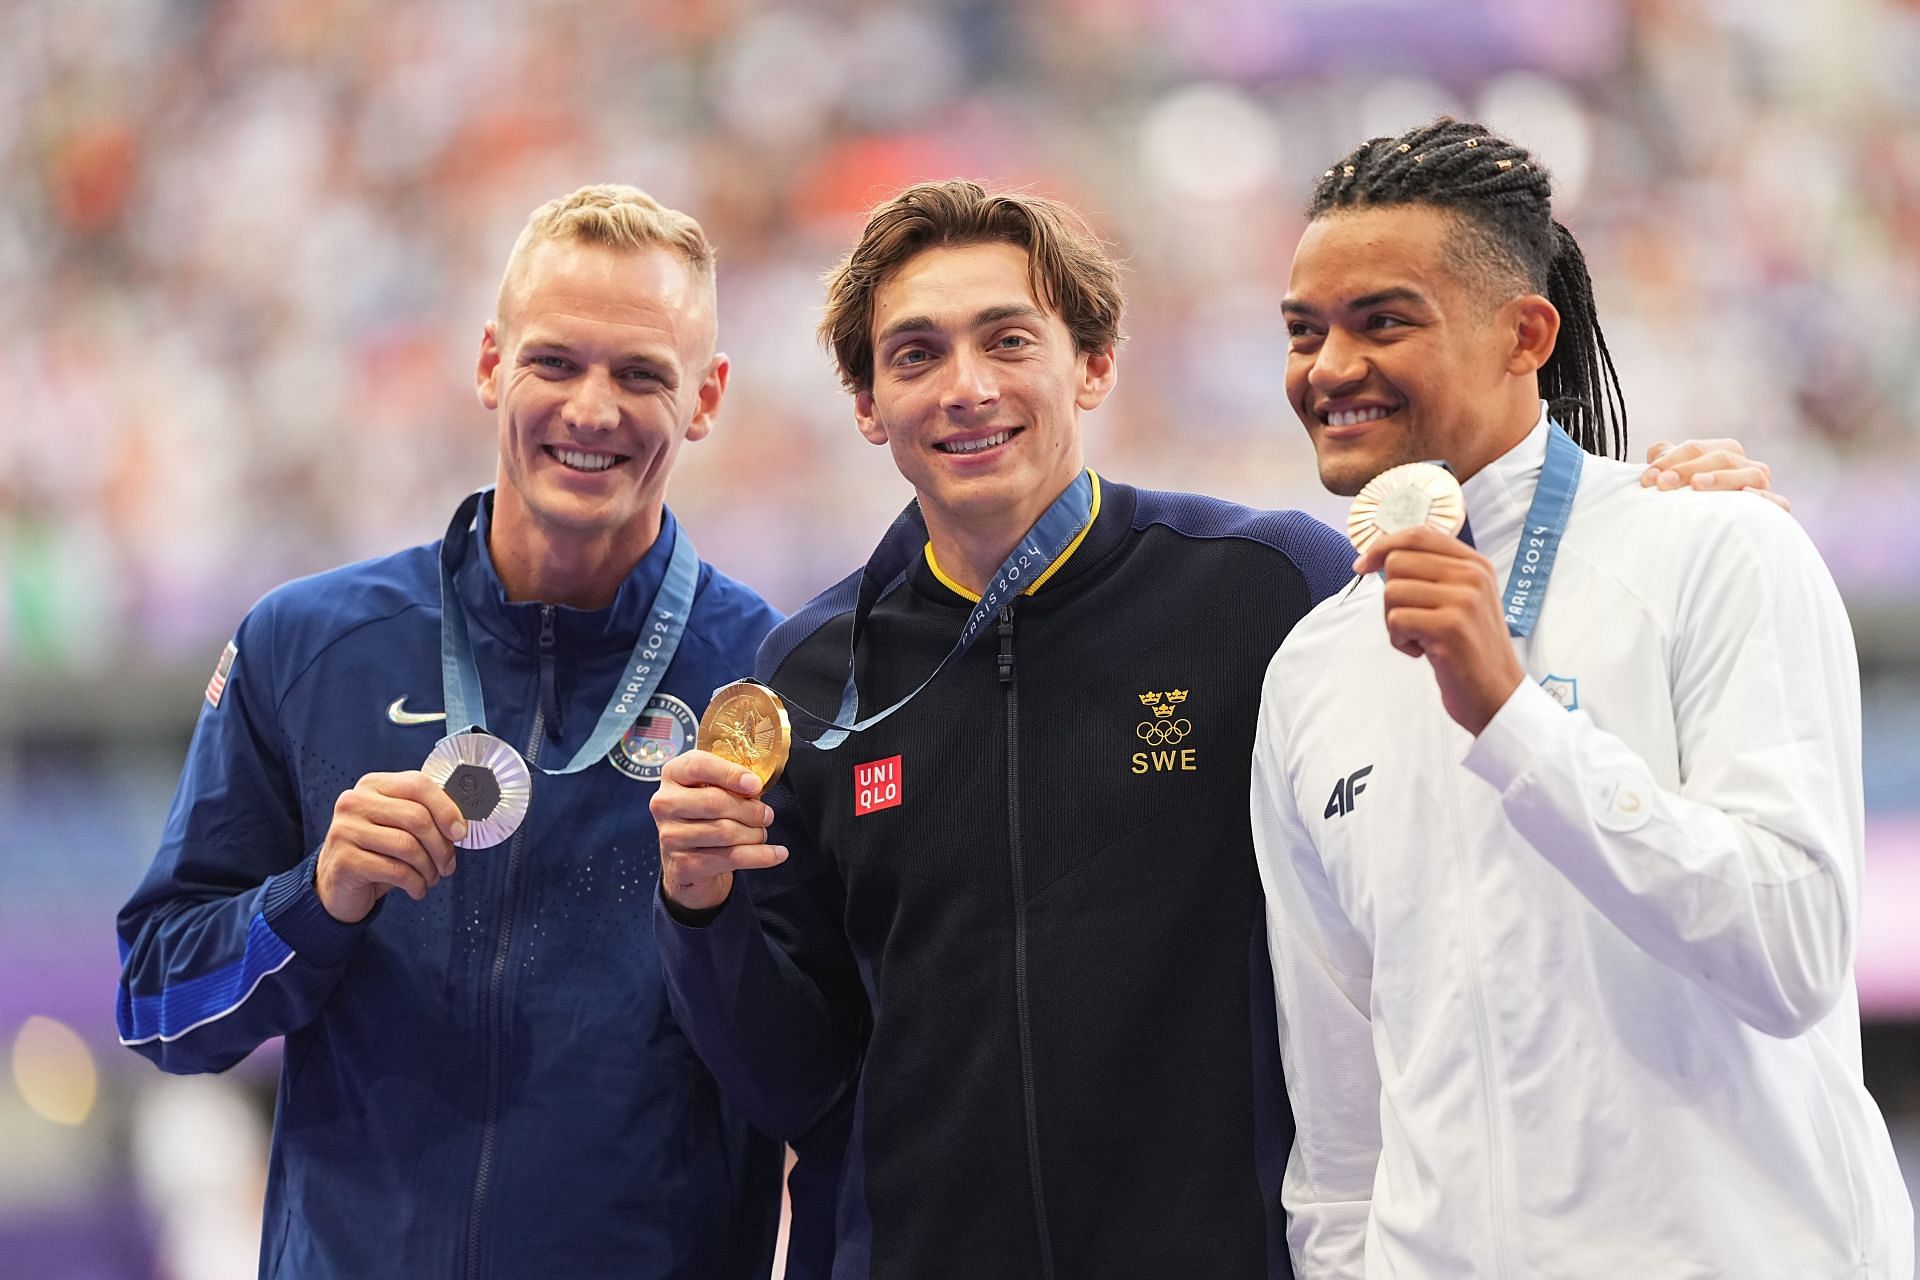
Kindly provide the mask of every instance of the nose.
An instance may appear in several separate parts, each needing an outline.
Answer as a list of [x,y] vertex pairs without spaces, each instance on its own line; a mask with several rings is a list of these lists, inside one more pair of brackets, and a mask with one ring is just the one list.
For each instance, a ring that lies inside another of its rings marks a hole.
[[564,408],[563,419],[569,428],[585,432],[609,431],[618,424],[620,413],[617,397],[610,375],[597,370],[589,370],[573,381]]
[[1309,384],[1318,393],[1329,396],[1337,394],[1365,381],[1369,369],[1360,345],[1336,328],[1327,332],[1320,344],[1308,373]]
[[942,392],[942,406],[948,413],[958,415],[973,414],[993,407],[999,398],[997,372],[992,362],[983,354],[961,345],[948,361],[947,380]]

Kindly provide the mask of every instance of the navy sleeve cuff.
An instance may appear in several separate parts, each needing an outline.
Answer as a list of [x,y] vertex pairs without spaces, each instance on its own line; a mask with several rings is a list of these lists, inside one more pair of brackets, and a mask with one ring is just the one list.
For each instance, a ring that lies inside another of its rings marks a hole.
[[362,921],[349,925],[336,920],[327,912],[317,892],[316,879],[318,850],[298,865],[267,880],[260,910],[270,928],[304,961],[322,967],[338,965],[348,958],[379,906]]
[[656,891],[654,914],[656,941],[671,982],[684,987],[704,987],[712,993],[732,993],[737,985],[749,940],[759,925],[752,905],[736,881],[734,890],[718,908],[697,914],[708,919],[698,923],[686,923],[677,917],[661,892]]
[[663,884],[657,894],[657,904],[673,922],[688,928],[706,928],[725,911],[735,895],[731,893],[717,906],[705,909],[691,909],[681,907],[666,897]]

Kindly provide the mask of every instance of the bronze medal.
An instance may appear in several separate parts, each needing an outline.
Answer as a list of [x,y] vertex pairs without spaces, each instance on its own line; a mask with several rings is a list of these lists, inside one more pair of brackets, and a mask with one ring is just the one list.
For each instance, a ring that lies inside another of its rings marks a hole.
[[1354,499],[1348,517],[1348,537],[1361,554],[1377,537],[1424,525],[1449,535],[1458,534],[1467,516],[1460,484],[1448,470],[1430,462],[1416,462],[1393,467],[1371,480]]

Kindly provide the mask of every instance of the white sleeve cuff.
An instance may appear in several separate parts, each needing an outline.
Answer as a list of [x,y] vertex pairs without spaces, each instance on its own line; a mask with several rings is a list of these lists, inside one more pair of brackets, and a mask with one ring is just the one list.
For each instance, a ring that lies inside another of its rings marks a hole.
[[1570,712],[1535,681],[1525,677],[1478,736],[1462,762],[1503,794],[1541,755],[1544,746],[1567,732]]

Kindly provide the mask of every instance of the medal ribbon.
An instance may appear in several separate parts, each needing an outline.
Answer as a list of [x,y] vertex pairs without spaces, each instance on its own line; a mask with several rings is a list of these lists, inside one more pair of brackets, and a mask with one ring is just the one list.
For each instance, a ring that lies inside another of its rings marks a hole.
[[1510,634],[1516,638],[1527,638],[1536,626],[1557,552],[1569,520],[1585,455],[1557,423],[1549,425],[1546,455],[1539,481],[1524,522],[1504,595],[1503,609]]
[[864,719],[855,719],[859,707],[854,668],[858,642],[872,608],[903,576],[910,562],[923,551],[926,535],[915,501],[902,510],[864,568],[852,626],[847,676],[839,708],[831,720],[787,700],[791,708],[828,728],[812,745],[824,751],[839,747],[850,735],[876,725],[906,705],[986,632],[987,624],[997,612],[1043,575],[1092,520],[1093,479],[1083,468],[1072,484],[1051,504],[1003,562],[970,613],[952,650],[919,685],[892,705]]
[[[601,714],[594,732],[565,767],[538,770],[554,776],[579,772],[603,759],[632,726],[663,679],[685,631],[697,588],[699,563],[692,541],[678,525],[667,571],[651,605],[649,619],[631,653],[625,675]],[[441,660],[447,724],[450,735],[472,729],[486,732],[484,697],[472,649],[467,616],[453,579],[465,557],[467,539],[488,489],[471,493],[456,512],[444,538],[439,559],[442,614]]]

